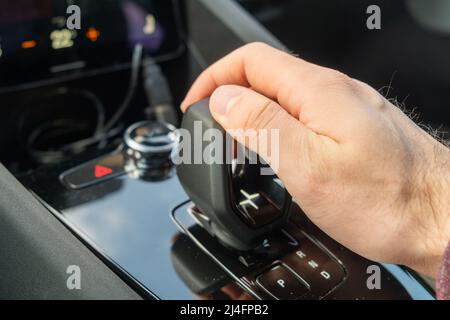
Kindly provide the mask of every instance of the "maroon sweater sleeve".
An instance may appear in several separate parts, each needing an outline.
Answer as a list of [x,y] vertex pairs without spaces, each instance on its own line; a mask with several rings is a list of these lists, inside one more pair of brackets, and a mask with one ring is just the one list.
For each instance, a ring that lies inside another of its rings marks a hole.
[[450,241],[446,249],[439,274],[438,275],[436,285],[436,289],[437,299],[442,300],[450,300]]

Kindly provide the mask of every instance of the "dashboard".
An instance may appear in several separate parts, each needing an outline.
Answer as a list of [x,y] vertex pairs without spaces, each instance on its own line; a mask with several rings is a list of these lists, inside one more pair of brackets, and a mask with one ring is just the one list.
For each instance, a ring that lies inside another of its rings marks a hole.
[[[177,22],[177,9],[173,1],[119,0],[98,0],[94,1],[80,0],[13,0],[0,1],[0,87],[9,86],[51,78],[69,72],[80,72],[120,65],[130,61],[133,48],[138,43],[142,44],[147,54],[157,58],[175,53],[180,47],[180,37]],[[67,10],[71,6],[77,6],[78,10]],[[69,23],[76,21],[78,25]]]

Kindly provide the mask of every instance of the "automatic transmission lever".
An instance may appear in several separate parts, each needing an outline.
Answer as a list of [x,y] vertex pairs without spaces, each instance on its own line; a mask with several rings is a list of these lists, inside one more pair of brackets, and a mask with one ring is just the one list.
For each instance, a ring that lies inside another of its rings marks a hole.
[[[291,198],[281,182],[275,175],[262,175],[261,170],[265,166],[258,161],[236,164],[236,160],[230,161],[233,157],[233,141],[219,124],[213,118],[209,110],[209,100],[203,100],[189,107],[182,120],[182,129],[189,133],[189,141],[181,141],[180,146],[184,146],[183,152],[189,152],[191,157],[183,155],[183,159],[191,159],[190,163],[184,162],[177,165],[177,173],[180,181],[185,191],[199,210],[197,218],[205,229],[227,247],[240,251],[252,250],[260,246],[268,235],[281,229],[288,222]],[[204,155],[206,150],[212,150],[211,143],[222,151],[215,155],[215,162],[207,164],[203,158],[195,163],[192,159],[199,155]],[[220,139],[203,139],[211,135],[206,134],[208,129],[216,129],[220,134]],[[181,139],[186,139],[185,135],[181,134]]]

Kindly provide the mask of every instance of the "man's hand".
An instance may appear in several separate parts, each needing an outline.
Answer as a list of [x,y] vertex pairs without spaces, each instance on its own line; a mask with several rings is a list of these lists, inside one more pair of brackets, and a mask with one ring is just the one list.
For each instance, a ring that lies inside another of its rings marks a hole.
[[[430,276],[435,276],[445,247],[450,237],[450,151],[412,122],[408,117],[371,87],[336,71],[315,65],[260,43],[245,45],[212,65],[196,80],[182,105],[183,110],[197,101],[210,96],[210,109],[215,119],[226,129],[279,129],[280,137],[279,169],[277,174],[311,220],[334,239],[361,255],[373,260],[407,265]],[[260,155],[269,162],[271,158]]]

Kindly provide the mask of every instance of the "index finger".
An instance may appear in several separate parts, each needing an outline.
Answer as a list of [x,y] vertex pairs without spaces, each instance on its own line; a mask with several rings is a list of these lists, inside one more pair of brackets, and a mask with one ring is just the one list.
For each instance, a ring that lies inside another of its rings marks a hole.
[[298,117],[300,102],[300,93],[304,95],[306,90],[302,90],[302,86],[313,72],[318,70],[320,67],[262,43],[251,43],[236,50],[218,61],[205,70],[195,81],[181,105],[183,112],[191,105],[196,102],[210,96],[216,88],[222,85],[232,84],[250,87],[254,90],[272,99],[278,101],[293,117]]

